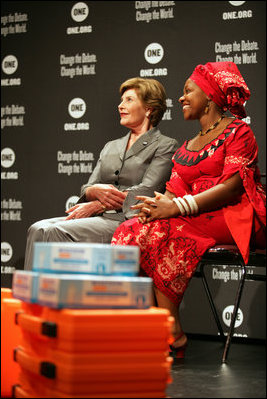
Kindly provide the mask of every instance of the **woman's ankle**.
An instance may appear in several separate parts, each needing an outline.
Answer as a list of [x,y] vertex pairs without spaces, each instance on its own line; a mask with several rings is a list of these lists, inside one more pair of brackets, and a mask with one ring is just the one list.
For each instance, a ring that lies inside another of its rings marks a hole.
[[172,346],[176,348],[177,347],[185,346],[187,343],[187,338],[186,334],[182,331],[178,332],[180,333],[173,334],[174,338],[174,343],[173,341]]

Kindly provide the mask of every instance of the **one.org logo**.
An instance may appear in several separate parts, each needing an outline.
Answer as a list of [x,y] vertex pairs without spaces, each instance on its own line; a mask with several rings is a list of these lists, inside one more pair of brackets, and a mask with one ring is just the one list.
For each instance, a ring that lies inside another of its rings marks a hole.
[[73,6],[71,11],[71,15],[74,21],[79,22],[80,22],[84,21],[87,17],[89,13],[89,10],[88,5],[82,2],[78,2]]
[[76,204],[79,199],[79,197],[77,196],[72,196],[68,198],[65,205],[65,209],[67,210],[74,206],[75,204],[76,206]]
[[3,72],[9,75],[14,73],[17,69],[18,65],[18,61],[16,57],[13,55],[9,55],[5,57],[2,62],[2,68]]
[[144,55],[147,62],[151,64],[155,64],[161,61],[164,55],[164,50],[162,46],[158,43],[150,43],[146,48],[144,52]]
[[7,148],[2,149],[1,154],[1,166],[5,168],[9,168],[10,167],[14,164],[15,160],[15,155],[14,151],[10,148],[6,147]]
[[11,246],[8,242],[1,242],[1,261],[3,262],[7,262],[11,259],[13,254],[13,250]]
[[244,1],[229,1],[230,4],[234,6],[240,6],[244,4],[246,2]]
[[83,99],[79,98],[75,98],[71,100],[68,106],[68,111],[71,117],[76,118],[81,118],[84,114],[86,110],[86,105]]
[[[234,308],[234,306],[232,305],[228,305],[223,311],[222,316],[223,322],[224,322],[226,326],[230,327],[231,319]],[[234,326],[235,328],[240,326],[243,322],[243,313],[239,307],[238,309],[235,324]]]

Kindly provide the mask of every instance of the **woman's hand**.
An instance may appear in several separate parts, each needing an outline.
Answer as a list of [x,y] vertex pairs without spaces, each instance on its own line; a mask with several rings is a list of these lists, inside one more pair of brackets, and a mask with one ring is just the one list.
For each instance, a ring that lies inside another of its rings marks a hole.
[[102,214],[105,209],[105,207],[98,201],[93,201],[89,202],[81,203],[75,205],[67,210],[66,209],[66,213],[69,213],[65,220],[76,219],[83,218],[87,218],[97,214]]
[[96,184],[92,186],[87,188],[86,193],[86,197],[88,201],[97,200],[101,202],[101,204],[106,208],[104,209],[112,210],[116,210],[121,209],[124,201],[128,193],[119,191],[117,188],[110,184]]
[[176,205],[168,195],[155,192],[155,196],[154,198],[143,196],[138,196],[135,198],[144,202],[138,204],[131,207],[133,209],[139,209],[140,211],[138,215],[140,223],[146,223],[156,219],[175,217],[180,214],[179,210]]

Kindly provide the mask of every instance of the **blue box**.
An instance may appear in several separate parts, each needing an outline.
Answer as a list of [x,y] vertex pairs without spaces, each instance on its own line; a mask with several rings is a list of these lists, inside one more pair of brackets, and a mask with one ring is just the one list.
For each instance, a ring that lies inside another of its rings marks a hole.
[[17,270],[13,273],[12,286],[12,293],[15,298],[22,300],[26,302],[37,303],[37,298],[39,278],[39,273],[32,271]]
[[85,243],[37,242],[34,243],[33,262],[33,271],[53,273],[81,273],[101,275],[113,275],[136,276],[139,271],[139,263],[140,251],[138,246],[112,246],[109,244]]
[[56,308],[94,308],[98,309],[109,308],[138,308],[144,309],[152,306],[152,279],[148,277],[103,276],[75,274],[53,274],[45,273],[40,275],[39,280],[39,286],[37,300],[40,305]]

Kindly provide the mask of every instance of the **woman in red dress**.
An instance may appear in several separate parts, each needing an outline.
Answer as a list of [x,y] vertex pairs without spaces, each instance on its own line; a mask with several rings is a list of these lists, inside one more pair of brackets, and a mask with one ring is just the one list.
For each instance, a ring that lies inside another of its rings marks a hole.
[[[155,295],[158,306],[169,309],[175,320],[173,333],[176,338],[171,348],[178,357],[182,357],[188,339],[182,330],[179,317],[179,306],[189,282],[204,252],[216,244],[236,244],[240,250],[245,262],[248,263],[249,247],[252,240],[261,246],[265,245],[266,196],[260,181],[260,174],[257,164],[258,149],[255,137],[250,127],[242,120],[246,115],[243,104],[250,96],[250,92],[236,65],[231,62],[211,62],[204,65],[198,65],[185,83],[183,95],[179,99],[183,109],[184,120],[199,120],[201,129],[195,137],[186,141],[176,152],[173,157],[173,166],[171,178],[166,184],[166,194],[155,193],[155,197],[137,197],[141,202],[132,208],[140,210],[138,216],[120,225],[115,232],[112,241],[112,245],[139,245],[141,254],[140,263],[142,271],[153,279]],[[234,117],[224,116],[226,110],[230,111]]]

